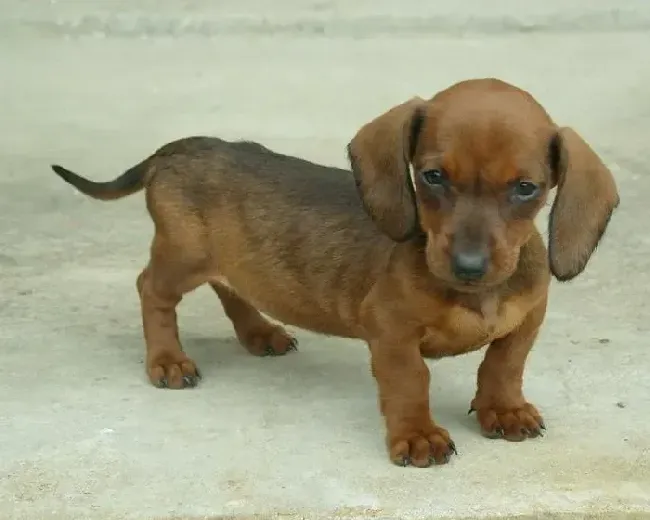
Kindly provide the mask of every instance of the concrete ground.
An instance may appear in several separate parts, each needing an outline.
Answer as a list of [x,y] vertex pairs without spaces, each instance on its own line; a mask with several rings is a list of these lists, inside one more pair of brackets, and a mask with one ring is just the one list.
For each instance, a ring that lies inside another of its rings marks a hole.
[[[649,197],[650,79],[650,6],[646,0],[550,2],[454,2],[232,1],[0,1],[0,208],[0,519],[12,520],[263,518],[379,518],[551,517],[650,518],[650,349],[648,311],[650,240],[645,205]],[[559,122],[576,127],[602,155],[619,182],[622,204],[585,275],[570,284],[553,286],[547,322],[527,367],[526,393],[545,415],[548,431],[543,439],[514,444],[482,438],[467,410],[481,353],[432,364],[432,397],[438,421],[450,430],[461,454],[447,466],[423,470],[393,467],[387,459],[366,348],[359,342],[320,337],[298,330],[301,352],[279,359],[253,359],[238,346],[214,294],[203,288],[185,298],[179,312],[184,345],[201,366],[205,379],[196,390],[160,391],[147,384],[142,363],[144,351],[135,278],[146,260],[152,228],[141,195],[107,205],[78,196],[48,169],[56,161],[98,179],[110,179],[169,139],[201,133],[258,140],[277,150],[336,165],[345,165],[344,146],[360,125],[412,95],[428,96],[460,79],[494,75],[531,90]]]

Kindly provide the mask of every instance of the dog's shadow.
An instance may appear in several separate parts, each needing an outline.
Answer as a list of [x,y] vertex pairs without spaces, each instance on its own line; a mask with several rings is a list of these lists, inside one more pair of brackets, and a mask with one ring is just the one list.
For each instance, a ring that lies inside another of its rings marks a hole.
[[271,392],[288,393],[293,396],[309,394],[313,397],[322,392],[329,398],[341,398],[364,395],[368,382],[372,383],[367,352],[361,342],[355,345],[337,344],[336,340],[326,338],[322,341],[327,345],[320,345],[311,338],[303,338],[298,351],[281,356],[253,356],[233,337],[210,337],[189,335],[183,339],[184,347],[201,368],[202,373],[206,379],[224,379],[231,385],[257,385]]
[[[299,351],[280,356],[257,357],[250,354],[234,336],[210,336],[187,334],[181,336],[184,351],[197,363],[203,377],[200,388],[216,395],[252,395],[263,401],[303,403],[307,406],[326,409],[332,421],[337,413],[344,422],[351,416],[372,429],[377,427],[378,416],[376,383],[371,375],[369,353],[363,342],[337,339],[298,333]],[[430,396],[433,413],[437,422],[457,432],[462,429],[477,432],[476,419],[467,415],[474,388],[473,363],[454,359],[428,363],[431,370],[431,383]],[[142,368],[144,349],[129,349],[132,366]],[[143,345],[140,337],[115,337],[110,339],[120,344],[137,343]]]

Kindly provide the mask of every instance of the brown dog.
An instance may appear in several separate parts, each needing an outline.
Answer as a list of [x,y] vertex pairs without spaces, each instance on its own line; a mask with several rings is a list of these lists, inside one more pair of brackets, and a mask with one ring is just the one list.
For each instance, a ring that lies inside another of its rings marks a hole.
[[[574,130],[558,127],[530,94],[494,78],[460,82],[426,101],[417,97],[386,112],[361,128],[348,147],[353,172],[318,165],[247,142],[230,143],[216,138],[194,137],[171,142],[112,182],[94,183],[56,165],[52,169],[81,192],[101,200],[117,199],[145,188],[147,207],[155,225],[150,261],[137,280],[147,349],[146,369],[153,385],[175,388],[195,385],[199,377],[196,365],[181,349],[175,309],[184,294],[207,282],[214,288],[242,344],[254,354],[283,354],[296,347],[293,337],[261,314],[317,333],[364,340],[369,345],[391,461],[420,467],[447,462],[455,448],[447,431],[432,420],[429,404],[429,371],[422,357],[438,358],[461,354],[489,345],[478,373],[478,389],[472,405],[484,434],[514,440],[538,436],[545,427],[538,410],[523,397],[522,382],[525,361],[544,319],[551,273],[560,281],[570,280],[583,271],[619,201],[615,180],[599,158]],[[553,187],[558,188],[549,220],[549,255],[533,220]]]

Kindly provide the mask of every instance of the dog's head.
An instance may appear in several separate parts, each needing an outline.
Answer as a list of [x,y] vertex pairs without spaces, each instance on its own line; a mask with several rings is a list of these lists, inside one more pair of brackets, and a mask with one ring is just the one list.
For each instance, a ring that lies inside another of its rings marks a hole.
[[427,100],[415,98],[395,107],[363,126],[348,145],[349,158],[365,208],[381,230],[395,241],[406,241],[419,234],[426,237],[426,255],[429,269],[437,278],[458,289],[470,291],[501,283],[513,274],[518,264],[520,249],[534,233],[534,219],[546,202],[550,189],[558,188],[549,221],[549,261],[551,272],[560,281],[570,280],[582,272],[596,247],[619,200],[616,186],[612,175],[589,145],[572,129],[558,127],[529,93],[496,79],[479,79],[458,83]]

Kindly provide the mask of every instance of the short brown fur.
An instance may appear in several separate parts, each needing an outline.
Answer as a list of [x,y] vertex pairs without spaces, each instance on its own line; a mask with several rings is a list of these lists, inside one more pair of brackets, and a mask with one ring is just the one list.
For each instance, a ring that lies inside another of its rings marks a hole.
[[[456,449],[447,431],[432,420],[429,404],[429,371],[424,360],[466,353],[489,345],[478,373],[478,389],[471,405],[486,436],[518,440],[540,435],[545,426],[537,409],[522,394],[523,369],[545,315],[551,273],[559,280],[569,280],[583,271],[619,201],[612,174],[574,130],[558,127],[530,94],[496,79],[461,81],[428,100],[416,98],[397,106],[362,127],[348,146],[353,173],[274,152],[258,144],[198,136],[169,143],[114,181],[96,184],[56,165],[55,171],[80,191],[105,201],[145,189],[147,207],[155,226],[150,261],[137,279],[147,351],[146,370],[153,385],[172,388],[194,386],[200,377],[196,365],[181,349],[175,310],[183,295],[207,282],[214,288],[242,344],[255,355],[283,354],[296,348],[294,337],[262,315],[317,333],[364,340],[370,348],[372,372],[378,383],[380,409],[386,420],[388,450],[392,462],[423,467],[447,462]],[[471,282],[457,279],[449,265],[464,250],[481,250],[490,261],[482,279]],[[549,255],[533,221],[553,187],[559,190],[550,217]],[[538,186],[539,194],[524,203],[512,203],[512,186],[524,178]],[[444,184],[431,186],[424,171],[444,174]]]

